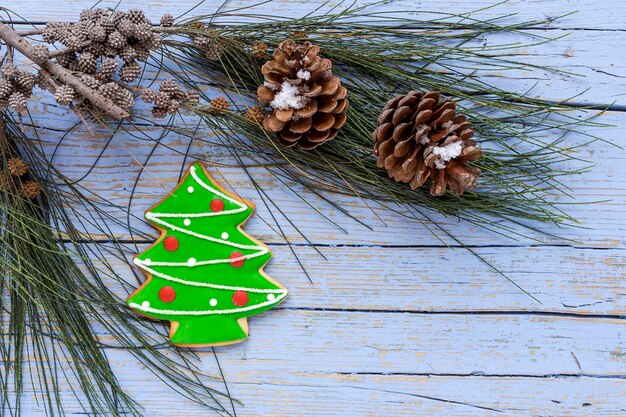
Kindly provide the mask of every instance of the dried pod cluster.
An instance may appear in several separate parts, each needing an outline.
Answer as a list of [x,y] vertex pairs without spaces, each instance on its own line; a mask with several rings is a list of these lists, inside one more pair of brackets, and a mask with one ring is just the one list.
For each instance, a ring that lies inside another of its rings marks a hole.
[[4,110],[10,108],[21,114],[25,112],[28,100],[32,94],[33,89],[37,82],[37,77],[35,74],[18,70],[13,64],[7,63],[0,67],[0,110]]
[[16,190],[18,195],[23,198],[30,199],[35,199],[41,194],[42,190],[40,184],[30,176],[28,166],[22,158],[15,156],[16,157],[11,157],[6,160],[4,169],[0,171],[0,191]]
[[346,112],[349,104],[346,98],[347,89],[341,85],[340,79],[332,75],[332,62],[319,56],[320,47],[307,42],[299,44],[291,40],[286,40],[275,49],[272,60],[267,61],[261,68],[265,81],[257,90],[258,98],[260,102],[271,107],[272,111],[264,118],[263,127],[270,132],[275,132],[280,143],[285,146],[297,146],[303,149],[310,150],[334,138],[346,121]]
[[199,100],[199,95],[195,92],[190,90],[186,92],[173,80],[165,80],[160,83],[158,92],[145,88],[139,89],[139,94],[144,102],[153,104],[152,113],[153,117],[158,118],[164,117],[168,114],[173,114],[177,112],[182,102],[197,103]]
[[201,50],[203,51],[206,58],[211,61],[219,61],[222,56],[223,52],[223,48],[219,41],[220,37],[216,30],[211,29],[211,30],[206,31],[206,35],[199,35],[194,37],[193,40],[194,44]]
[[472,138],[473,134],[471,123],[466,120],[465,116],[457,115],[455,111],[456,104],[448,100],[440,101],[440,93],[431,91],[423,94],[416,91],[412,91],[405,95],[400,95],[388,101],[384,107],[377,121],[377,127],[373,134],[375,142],[375,152],[378,156],[377,165],[386,169],[394,180],[409,184],[414,189],[421,186],[430,178],[430,193],[435,196],[442,196],[448,188],[459,195],[474,187],[480,172],[479,168],[467,165],[467,162],[476,161],[482,156],[482,152]]
[[[56,56],[57,63],[73,71],[84,83],[129,112],[133,105],[133,94],[128,88],[114,79],[116,73],[122,82],[134,82],[139,76],[143,67],[138,63],[147,61],[151,50],[158,48],[161,44],[161,37],[152,30],[151,24],[142,10],[130,10],[126,12],[97,8],[82,10],[78,23],[49,23],[42,32],[43,40],[49,43],[59,42],[65,47],[64,52]],[[71,87],[51,85],[47,84],[48,88],[54,91],[56,100],[63,105],[87,106],[88,102],[77,94]],[[170,20],[164,17],[166,23]]]

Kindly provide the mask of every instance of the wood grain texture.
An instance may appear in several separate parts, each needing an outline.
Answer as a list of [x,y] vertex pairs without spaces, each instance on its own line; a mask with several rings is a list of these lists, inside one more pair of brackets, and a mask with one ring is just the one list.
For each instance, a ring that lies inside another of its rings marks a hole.
[[[553,100],[570,98],[587,104],[616,103],[615,111],[606,112],[595,120],[612,126],[587,128],[586,132],[606,140],[583,148],[580,155],[596,163],[592,171],[566,180],[578,204],[565,207],[585,228],[559,228],[541,224],[541,230],[565,236],[568,241],[525,231],[526,236],[512,239],[430,213],[432,218],[541,301],[537,303],[467,251],[439,235],[434,237],[420,222],[374,204],[376,217],[365,202],[348,196],[334,196],[360,223],[300,189],[290,190],[261,169],[253,170],[254,178],[299,229],[300,233],[279,215],[278,221],[292,248],[287,245],[271,216],[276,207],[260,198],[245,175],[219,146],[214,145],[210,131],[201,130],[191,149],[192,156],[210,161],[209,171],[228,188],[257,203],[257,211],[245,231],[269,244],[275,256],[266,270],[290,289],[290,296],[282,306],[251,320],[251,337],[246,343],[217,349],[232,394],[244,404],[236,406],[238,416],[372,416],[420,416],[489,417],[493,416],[616,417],[626,414],[626,153],[617,146],[625,147],[626,116],[624,112],[626,84],[626,4],[621,0],[594,1],[588,0],[513,0],[477,14],[485,19],[512,13],[509,23],[575,13],[542,27],[527,27],[515,35],[493,34],[480,41],[488,44],[529,41],[531,36],[567,36],[551,43],[523,47],[516,58],[530,65],[545,65],[582,75],[577,77],[541,70],[484,71],[479,75],[507,90],[525,91],[532,87],[531,95]],[[149,237],[131,236],[122,228],[115,229],[121,239],[135,239],[139,252],[157,233],[142,221],[143,212],[173,188],[185,163],[180,154],[188,146],[188,139],[169,134],[151,156],[149,151],[161,132],[150,127],[116,136],[98,161],[96,169],[86,174],[105,144],[105,135],[92,135],[82,128],[61,141],[62,134],[78,120],[45,98],[32,106],[38,125],[45,127],[42,148],[71,179],[85,177],[80,184],[117,205],[126,206],[134,186],[130,224],[147,233]],[[147,415],[158,417],[208,415],[168,390],[126,352],[113,348],[106,351],[120,380],[146,408]],[[23,0],[12,7],[33,24],[77,17],[81,9],[92,5],[85,0]],[[407,9],[456,14],[493,5],[489,0],[442,2],[401,0],[381,3],[375,10],[393,12]],[[183,14],[197,0],[159,1],[123,0],[121,8],[143,7],[155,21],[163,13]],[[300,16],[322,5],[317,1],[274,1],[258,10],[280,16]],[[198,350],[202,369],[212,375],[218,371],[211,350]],[[29,390],[23,400],[27,417],[45,415]],[[78,401],[63,389],[70,413],[85,417]],[[211,13],[222,1],[205,1],[196,13]],[[131,269],[118,260],[112,263],[134,285]],[[299,199],[299,194],[338,225],[324,220]],[[122,297],[129,291],[111,282],[109,287]],[[306,268],[313,283],[303,273],[294,252]],[[227,7],[232,9],[251,2],[233,1]],[[573,136],[568,143],[581,143],[585,138]],[[99,332],[103,340],[112,341],[107,332]],[[138,179],[139,167],[147,163],[147,168]],[[112,6],[115,2],[106,0],[99,5]],[[126,214],[110,209],[118,218]],[[321,12],[340,2],[330,2]]]

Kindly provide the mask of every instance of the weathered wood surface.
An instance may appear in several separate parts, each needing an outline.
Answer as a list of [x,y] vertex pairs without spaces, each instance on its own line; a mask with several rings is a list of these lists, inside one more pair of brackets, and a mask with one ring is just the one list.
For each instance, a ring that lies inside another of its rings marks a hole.
[[[418,222],[379,207],[375,209],[383,225],[363,202],[355,198],[337,197],[367,228],[308,194],[302,196],[338,223],[347,233],[320,218],[291,192],[260,169],[254,177],[326,259],[283,219],[280,224],[313,281],[311,285],[276,229],[269,211],[242,172],[235,167],[213,166],[210,171],[227,179],[229,188],[257,203],[258,212],[245,229],[270,244],[275,256],[266,270],[291,290],[291,297],[279,308],[251,320],[251,339],[240,345],[216,349],[232,394],[244,404],[237,407],[237,416],[602,416],[623,416],[626,411],[626,215],[626,156],[621,149],[599,142],[580,151],[597,165],[591,172],[567,180],[578,202],[608,201],[567,207],[587,229],[558,229],[542,224],[541,229],[570,238],[571,242],[534,234],[513,240],[434,215],[440,223],[542,302],[535,302],[464,249],[446,247]],[[586,129],[610,143],[625,146],[626,118],[622,110],[626,88],[626,3],[620,0],[533,1],[515,0],[479,13],[483,18],[515,13],[507,22],[554,17],[579,10],[544,27],[527,27],[521,33],[552,36],[570,35],[553,43],[521,48],[523,62],[551,66],[585,75],[574,79],[542,70],[482,74],[504,88],[524,90],[536,84],[534,95],[558,101],[583,92],[576,100],[592,104],[616,102],[615,108],[597,119],[612,126]],[[115,203],[126,205],[140,168],[150,153],[147,144],[122,133],[113,140],[96,167],[81,183]],[[154,417],[207,415],[167,390],[122,350],[107,350],[121,380]],[[188,140],[172,136],[154,153],[134,192],[132,225],[155,235],[140,219],[144,211],[174,186],[183,160],[176,152],[186,148]],[[80,179],[103,146],[103,139],[83,132],[67,138],[58,149],[54,161],[68,176]],[[74,17],[91,3],[81,0],[24,0],[12,7],[33,24]],[[39,125],[48,127],[43,144],[49,154],[63,132],[77,120],[45,100],[33,109]],[[494,4],[485,0],[434,2],[404,0],[377,5],[377,10],[431,10],[460,13]],[[124,0],[122,8],[143,7],[155,21],[164,12],[179,14],[190,8],[196,0],[151,2]],[[322,1],[277,1],[260,9],[278,15],[300,15],[319,7]],[[214,163],[233,163],[214,147],[198,142],[191,151],[198,157],[209,155]],[[199,351],[204,371],[216,373],[215,360],[211,351]],[[28,417],[44,416],[42,410],[27,392],[25,402]],[[521,36],[490,35],[486,42],[508,42]],[[197,13],[213,11],[222,2],[206,1]],[[66,393],[70,410],[82,416],[79,404]],[[230,9],[249,2],[230,2]],[[203,132],[200,138],[210,140],[210,132]],[[131,237],[120,228],[120,238]]]

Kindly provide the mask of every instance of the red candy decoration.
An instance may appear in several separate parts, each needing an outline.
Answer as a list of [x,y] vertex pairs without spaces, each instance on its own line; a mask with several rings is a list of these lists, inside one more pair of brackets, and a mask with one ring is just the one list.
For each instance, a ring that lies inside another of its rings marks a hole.
[[171,287],[167,286],[163,286],[159,291],[158,296],[161,301],[168,303],[172,302],[176,298],[176,294],[175,290]]
[[235,251],[230,255],[229,259],[231,260],[230,262],[233,267],[238,268],[244,265],[245,259],[243,259],[243,255],[244,256],[241,252]]
[[244,306],[248,303],[249,299],[248,295],[246,292],[242,291],[236,291],[233,295],[232,300],[235,305],[239,307],[243,307]]
[[165,238],[163,242],[164,248],[168,251],[172,252],[176,251],[179,247],[179,242],[177,238],[173,236],[169,236]]
[[220,212],[224,210],[225,205],[223,201],[219,199],[213,199],[210,204],[210,208],[212,212]]

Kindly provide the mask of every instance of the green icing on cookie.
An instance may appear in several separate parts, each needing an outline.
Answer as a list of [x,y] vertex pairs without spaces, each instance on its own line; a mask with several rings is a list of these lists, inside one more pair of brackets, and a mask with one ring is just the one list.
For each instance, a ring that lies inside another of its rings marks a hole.
[[246,318],[263,312],[285,299],[288,291],[261,270],[271,256],[268,248],[241,231],[239,227],[253,213],[253,208],[237,197],[221,189],[200,164],[196,163],[191,166],[183,179],[169,196],[146,212],[146,219],[164,232],[158,241],[135,258],[135,262],[150,278],[128,298],[127,303],[134,310],[147,316],[172,322],[171,341],[178,345],[218,345],[239,342],[248,336]]

